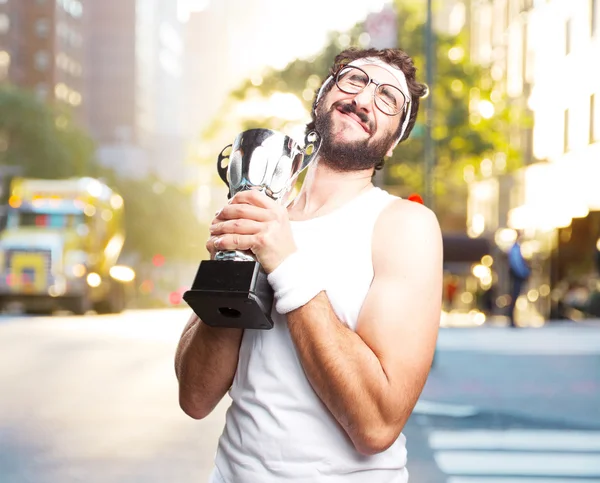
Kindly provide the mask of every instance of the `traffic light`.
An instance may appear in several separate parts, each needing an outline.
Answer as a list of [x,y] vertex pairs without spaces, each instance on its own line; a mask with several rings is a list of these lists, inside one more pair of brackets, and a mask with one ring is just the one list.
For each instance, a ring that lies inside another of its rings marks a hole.
[[163,255],[159,254],[155,254],[152,259],[152,262],[155,267],[159,267],[163,266],[165,262],[165,258]]

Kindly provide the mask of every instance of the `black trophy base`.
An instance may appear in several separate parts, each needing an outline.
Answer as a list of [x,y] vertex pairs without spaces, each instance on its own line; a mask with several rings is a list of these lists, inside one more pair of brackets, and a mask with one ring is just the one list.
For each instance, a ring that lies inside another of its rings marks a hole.
[[254,329],[270,329],[274,326],[270,316],[274,297],[273,292],[266,275],[257,261],[206,260],[201,262],[192,286],[182,297],[203,322],[212,327]]

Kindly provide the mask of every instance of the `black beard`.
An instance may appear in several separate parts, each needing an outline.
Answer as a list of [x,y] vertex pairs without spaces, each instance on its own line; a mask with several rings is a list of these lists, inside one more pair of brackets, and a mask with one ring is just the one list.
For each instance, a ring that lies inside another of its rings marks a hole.
[[322,138],[319,155],[320,161],[335,171],[356,171],[368,169],[372,169],[381,162],[391,146],[394,133],[374,142],[370,138],[349,142],[334,142],[332,132],[333,125],[332,116],[333,111],[340,107],[344,113],[354,113],[366,124],[372,129],[373,125],[365,114],[356,110],[356,106],[352,103],[343,103],[339,101],[332,105],[330,110],[317,116],[315,122],[315,128]]

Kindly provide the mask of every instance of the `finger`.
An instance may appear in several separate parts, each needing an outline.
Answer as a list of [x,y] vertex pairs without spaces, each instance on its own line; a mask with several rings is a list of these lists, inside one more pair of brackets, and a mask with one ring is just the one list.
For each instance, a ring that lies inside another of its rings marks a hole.
[[230,201],[230,204],[248,204],[263,208],[270,209],[278,206],[278,203],[276,202],[264,193],[255,189],[252,189],[239,192],[235,195],[234,195]]
[[263,222],[273,219],[273,215],[271,210],[249,204],[231,204],[225,206],[218,215],[216,219],[220,221],[239,219],[254,220],[252,221]]
[[244,219],[237,219],[235,220],[231,220],[219,222],[211,225],[210,228],[210,232],[212,236],[217,236],[225,234],[235,234],[233,233],[248,235],[257,233],[260,229],[262,225],[260,222]]
[[207,241],[206,245],[205,245],[208,252],[212,255],[213,255],[219,250],[215,244],[218,239],[219,238],[215,236],[211,236]]
[[217,250],[238,250],[242,251],[247,250],[251,250],[256,242],[256,235],[227,234],[216,238],[214,245]]

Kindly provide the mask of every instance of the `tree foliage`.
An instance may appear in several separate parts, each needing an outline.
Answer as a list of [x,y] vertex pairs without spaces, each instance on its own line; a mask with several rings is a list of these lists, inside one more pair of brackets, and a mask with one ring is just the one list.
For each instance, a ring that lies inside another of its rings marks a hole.
[[23,176],[42,178],[60,178],[85,175],[92,169],[94,150],[93,142],[73,121],[68,112],[57,106],[50,106],[42,102],[31,93],[13,86],[2,86],[0,90],[0,165],[20,166]]
[[[467,35],[463,31],[456,36],[434,31],[433,41],[435,56],[433,63],[434,78],[431,88],[433,111],[431,130],[435,145],[435,179],[434,190],[437,199],[436,210],[441,218],[459,216],[466,211],[466,194],[465,171],[473,176],[481,172],[481,162],[486,159],[499,171],[512,170],[520,166],[522,159],[520,151],[511,142],[510,130],[517,125],[525,127],[531,124],[519,106],[511,105],[488,69],[470,62],[468,54]],[[424,129],[426,100],[423,98],[416,128],[408,141],[401,144],[387,164],[386,184],[407,187],[412,190],[422,191],[424,187]],[[398,46],[410,54],[419,68],[419,80],[425,82],[426,50],[425,22],[415,8],[396,1],[399,23]]]
[[124,249],[129,252],[135,252],[141,261],[150,261],[154,254],[161,254],[169,261],[198,261],[204,258],[206,237],[202,236],[205,230],[196,217],[192,205],[192,193],[180,187],[166,184],[155,178],[150,177],[142,180],[115,178],[111,183],[122,195],[124,199],[127,235]]
[[[464,215],[466,211],[467,185],[465,181],[465,171],[470,177],[480,174],[482,161],[487,159],[498,171],[509,171],[521,166],[522,157],[517,144],[512,143],[511,131],[515,126],[528,127],[531,123],[519,106],[512,105],[491,75],[490,70],[474,64],[469,59],[466,33],[451,35],[434,31],[434,80],[431,87],[433,105],[432,136],[435,142],[435,173],[434,192],[436,196],[435,209],[443,224],[446,218],[451,225],[464,227]],[[274,91],[295,93],[309,111],[317,88],[326,76],[336,54],[348,46],[361,47],[363,25],[359,24],[350,32],[343,34],[333,33],[327,46],[315,58],[295,60],[279,71],[272,69],[264,73],[260,86],[248,80],[232,93],[230,101],[237,102],[246,100],[257,93],[266,97]],[[401,144],[386,163],[383,180],[387,188],[404,197],[413,192],[424,192],[424,144],[425,100],[423,98],[416,126],[409,139]],[[398,39],[397,46],[411,55],[418,69],[417,75],[418,81],[425,82],[425,17],[421,3],[396,0],[398,24]],[[280,129],[283,121],[270,118],[252,119],[248,127],[264,127]],[[212,135],[224,125],[212,124]]]
[[27,91],[13,86],[2,86],[0,90],[0,165],[19,167],[18,176],[47,179],[61,179],[70,177],[89,176],[101,179],[123,196],[125,209],[126,252],[133,253],[141,260],[150,260],[154,254],[161,253],[170,260],[199,260],[204,254],[204,242],[198,235],[202,228],[194,214],[192,204],[192,194],[181,187],[165,184],[152,177],[140,180],[120,178],[117,173],[98,164],[95,159],[94,144],[87,134],[79,128],[67,112],[59,106],[46,104]]

